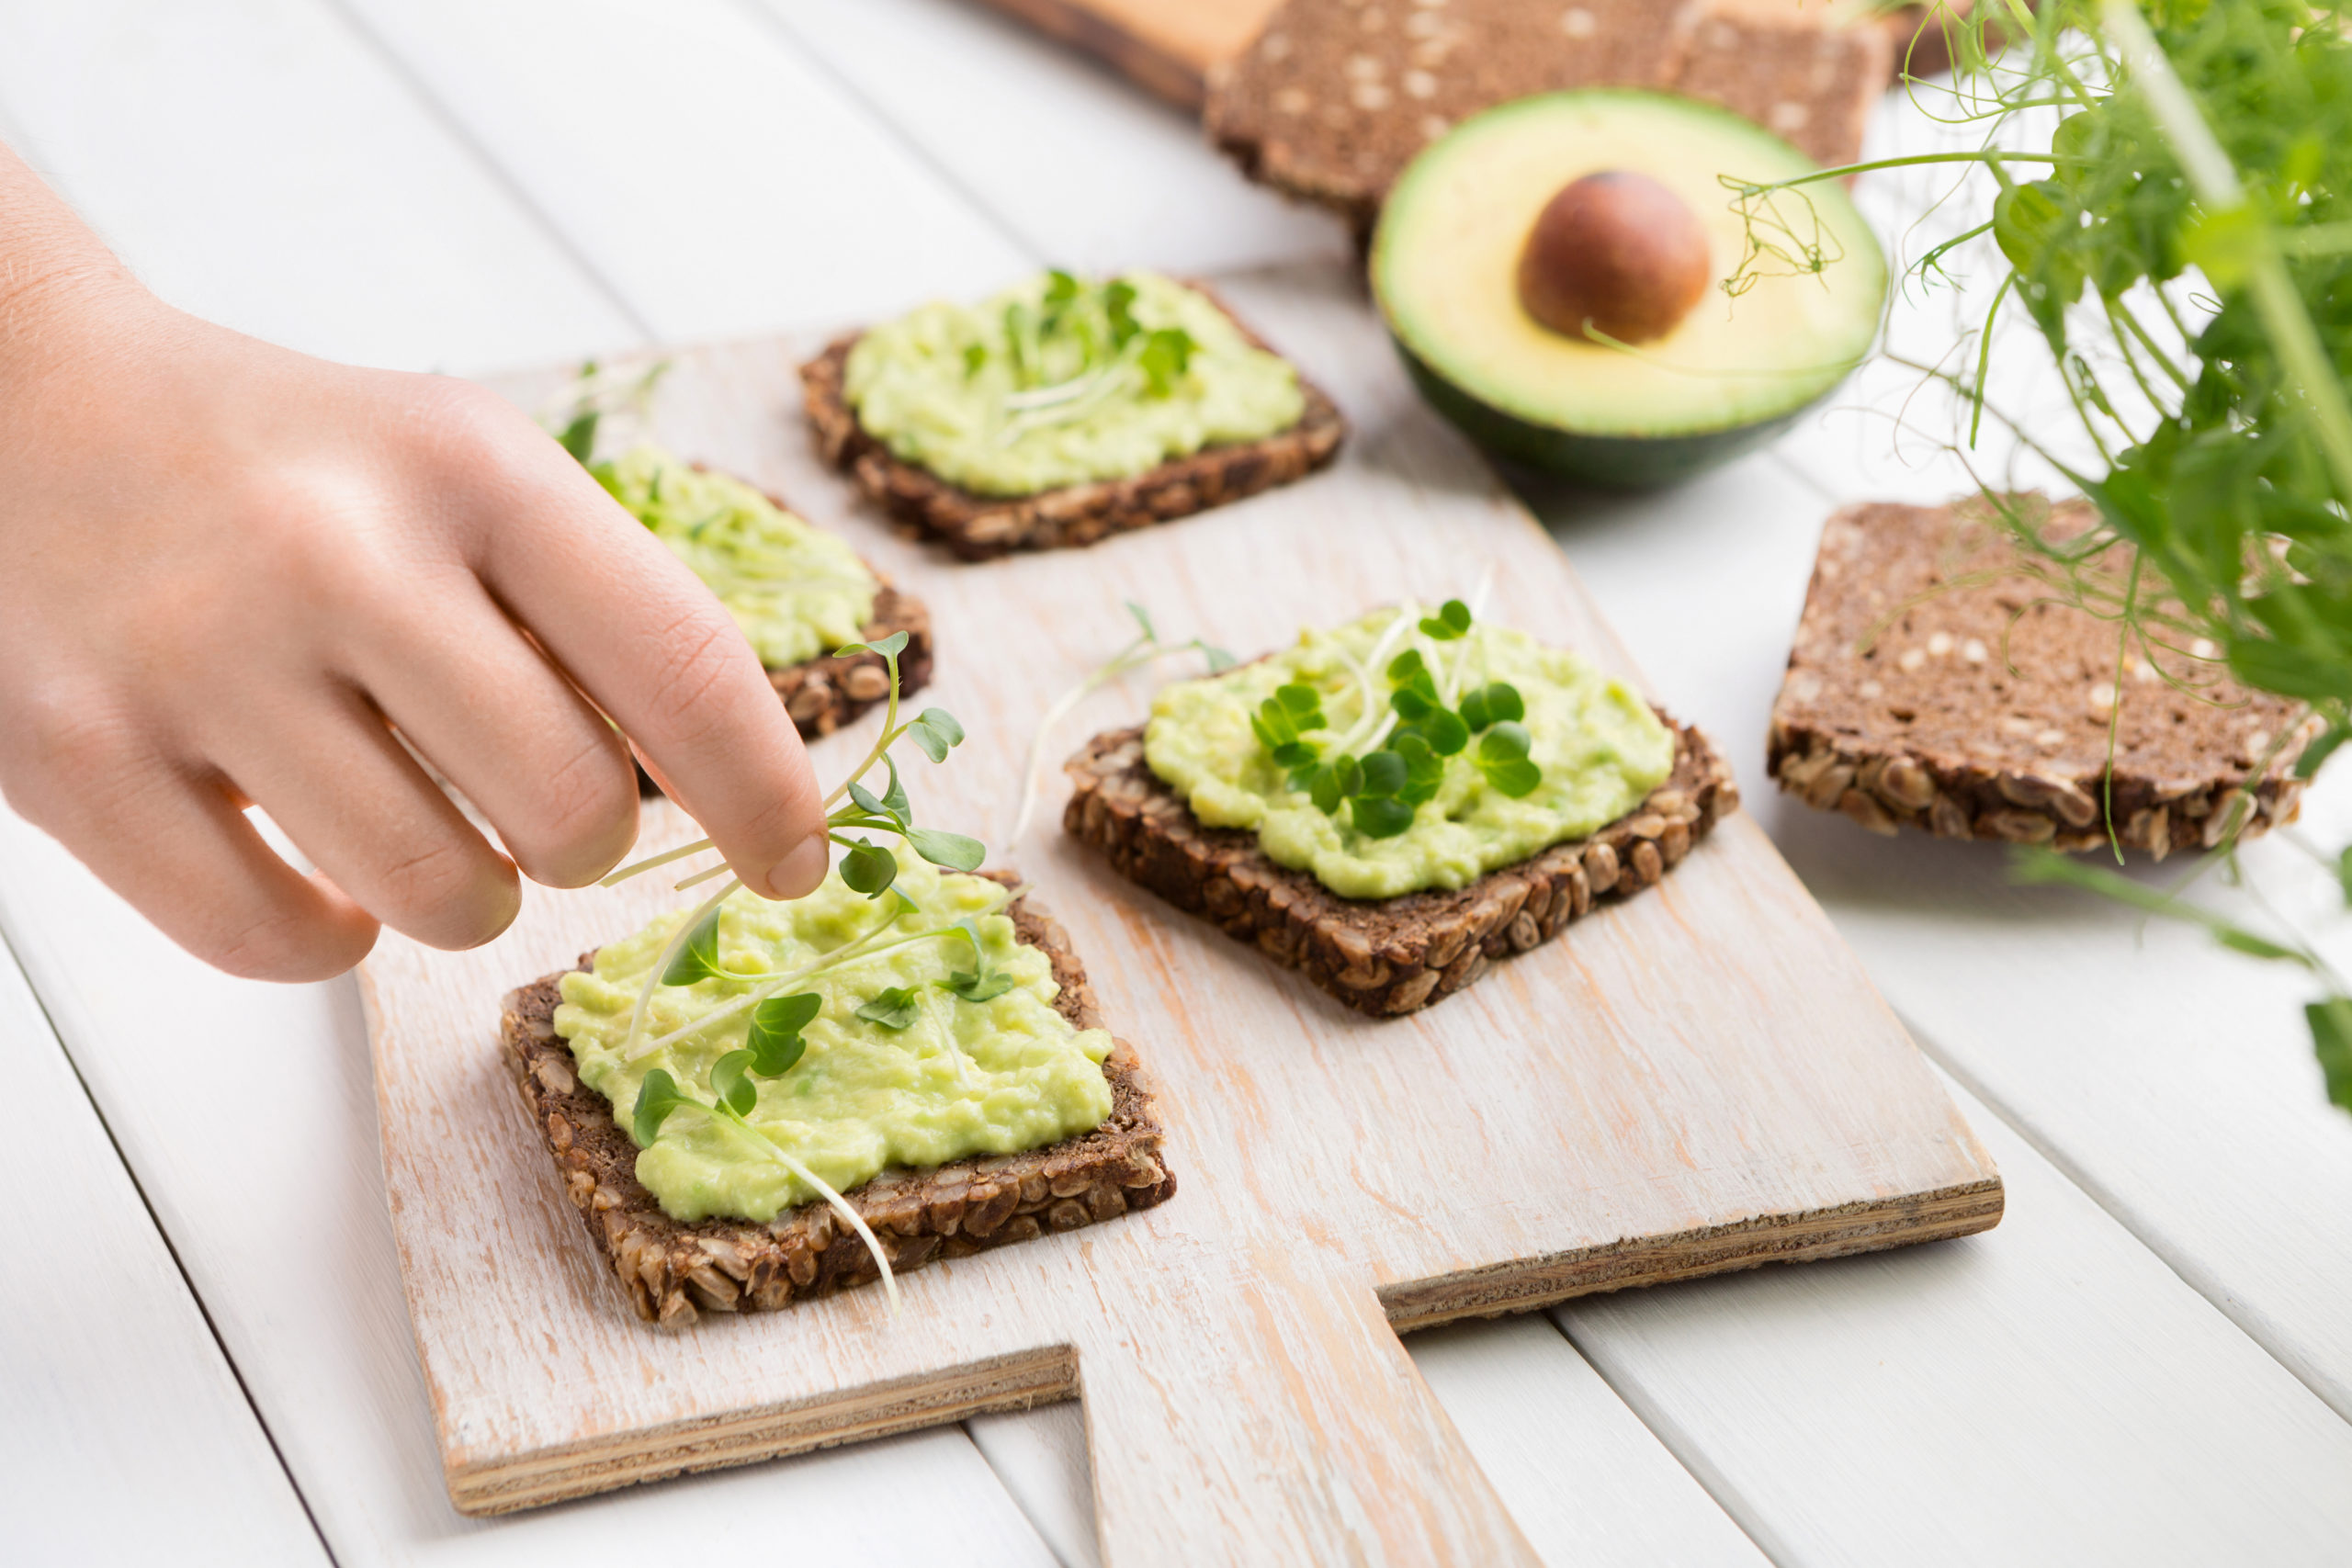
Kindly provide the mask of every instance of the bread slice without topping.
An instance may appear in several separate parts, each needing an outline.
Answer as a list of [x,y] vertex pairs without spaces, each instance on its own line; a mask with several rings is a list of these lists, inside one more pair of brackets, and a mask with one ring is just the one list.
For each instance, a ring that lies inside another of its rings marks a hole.
[[1141,727],[1099,734],[1064,766],[1075,787],[1064,815],[1065,830],[1104,852],[1118,873],[1303,975],[1351,1008],[1379,1016],[1416,1011],[1477,981],[1493,962],[1545,942],[1602,902],[1623,899],[1659,881],[1739,800],[1731,773],[1700,732],[1660,715],[1677,739],[1671,775],[1630,812],[1585,839],[1560,843],[1455,890],[1430,890],[1383,900],[1352,900],[1329,892],[1309,873],[1281,866],[1265,855],[1251,830],[1207,828],[1145,761]]
[[[2120,842],[2161,857],[2177,848],[2216,845],[2233,823],[2248,835],[2296,816],[2302,784],[2287,774],[2301,747],[2286,730],[2303,722],[2299,703],[2237,686],[2205,649],[2125,647],[2119,672],[2119,626],[2065,602],[2030,571],[2013,536],[1977,502],[1939,508],[1876,503],[1848,507],[1829,518],[1770,730],[1768,767],[1783,790],[1883,834],[1909,825],[1943,836],[2047,844],[2071,852],[2105,846],[2110,826]],[[2045,525],[2059,537],[2088,521],[2081,503],[2062,503]]]
[[[863,1242],[820,1201],[786,1211],[766,1225],[741,1219],[672,1220],[633,1174],[639,1148],[602,1095],[579,1081],[569,1048],[552,1029],[561,975],[551,975],[507,995],[500,1032],[527,1109],[553,1159],[556,1175],[639,1317],[670,1326],[690,1323],[701,1313],[776,1309],[876,1280],[879,1272]],[[1133,1046],[1116,1040],[1103,1068],[1113,1091],[1113,1113],[1099,1128],[1022,1155],[969,1158],[925,1169],[890,1169],[843,1195],[882,1242],[896,1272],[1107,1220],[1166,1201],[1177,1186],[1161,1156],[1162,1132]],[[1018,940],[1047,954],[1059,990],[1056,1009],[1078,1029],[1102,1026],[1093,995],[1063,927],[1023,897],[1009,907]]]
[[1204,119],[1210,138],[1253,178],[1335,210],[1366,234],[1391,184],[1419,149],[1473,113],[1540,91],[1616,86],[1668,90],[1716,103],[1763,124],[1826,167],[1855,160],[1868,113],[1894,74],[1894,36],[1862,6],[1785,0],[1459,0],[1442,6],[1371,6],[1355,0],[1286,0],[1247,51],[1212,71]]
[[[845,394],[846,360],[860,333],[842,337],[801,368],[805,404],[820,453],[827,462],[850,475],[863,494],[894,516],[967,559],[985,559],[1019,550],[1085,546],[1117,533],[1180,518],[1298,479],[1333,458],[1345,435],[1345,423],[1329,397],[1301,376],[1306,409],[1296,424],[1259,440],[1208,447],[1130,478],[1069,486],[1022,496],[986,496],[964,490],[899,458],[862,426]],[[1263,340],[1237,321],[1252,345],[1268,348]]]

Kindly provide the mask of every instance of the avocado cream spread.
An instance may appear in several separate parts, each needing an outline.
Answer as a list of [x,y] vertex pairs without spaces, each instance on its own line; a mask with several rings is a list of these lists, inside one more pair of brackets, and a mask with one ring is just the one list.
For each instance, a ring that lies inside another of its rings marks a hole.
[[862,335],[847,357],[844,392],[862,426],[900,459],[969,491],[989,495],[1021,495],[1085,482],[1125,479],[1212,446],[1258,440],[1296,424],[1306,406],[1295,369],[1278,356],[1251,345],[1231,318],[1203,294],[1156,274],[1136,272],[1094,286],[1058,273],[1043,274],[972,307],[935,302]]
[[[1216,677],[1172,683],[1157,695],[1146,733],[1146,762],[1209,826],[1254,829],[1266,854],[1283,866],[1305,870],[1339,896],[1374,900],[1429,888],[1453,889],[1564,840],[1583,837],[1629,811],[1671,773],[1674,737],[1640,695],[1573,653],[1546,647],[1520,632],[1481,622],[1441,638],[1427,635],[1420,607],[1381,610],[1329,631],[1307,629],[1295,647]],[[1515,690],[1523,718],[1490,728],[1513,736],[1532,771],[1502,747],[1483,753],[1505,761],[1481,768],[1483,734],[1433,761],[1428,793],[1380,837],[1360,831],[1347,807],[1318,807],[1296,772],[1272,758],[1251,718],[1280,691],[1306,705],[1309,689],[1319,696],[1319,725],[1304,733],[1322,759],[1368,755],[1378,744],[1413,750],[1417,743],[1389,739],[1398,733],[1389,673],[1407,665],[1430,672],[1439,701],[1485,719],[1476,694],[1499,682]]]
[[858,640],[873,612],[878,582],[847,543],[778,507],[752,486],[722,474],[699,469],[650,445],[639,445],[618,457],[594,463],[590,471],[607,491],[694,570],[728,608],[767,668],[794,666]]
[[[789,984],[786,993],[816,992],[823,1006],[800,1032],[806,1051],[780,1077],[756,1077],[757,1105],[746,1117],[751,1133],[692,1104],[671,1114],[636,1163],[636,1176],[680,1222],[729,1214],[760,1223],[820,1196],[752,1140],[766,1138],[843,1192],[892,1167],[926,1167],[971,1156],[1017,1154],[1097,1128],[1112,1112],[1112,1094],[1102,1067],[1113,1043],[1105,1031],[1075,1029],[1052,1005],[1058,991],[1044,953],[1016,942],[1012,920],[998,913],[1007,890],[986,878],[940,871],[907,853],[891,893],[871,901],[831,875],[808,897],[775,904],[740,891],[720,906],[718,966],[744,979],[709,977],[653,991],[639,1050],[743,997],[764,976],[801,970],[891,920],[896,928],[865,955]],[[747,1045],[748,1009],[630,1062],[622,1058],[639,987],[684,915],[669,915],[595,954],[593,971],[565,975],[552,1024],[575,1056],[582,1080],[609,1099],[622,1125],[629,1125],[645,1075],[662,1067],[696,1100],[712,1100],[711,1070],[721,1055]],[[986,951],[986,972],[1012,982],[983,1001],[967,1000],[943,983],[976,971],[972,941],[952,923],[973,916]],[[944,933],[890,948],[893,939],[944,929]],[[861,1006],[888,1022],[858,1017]]]

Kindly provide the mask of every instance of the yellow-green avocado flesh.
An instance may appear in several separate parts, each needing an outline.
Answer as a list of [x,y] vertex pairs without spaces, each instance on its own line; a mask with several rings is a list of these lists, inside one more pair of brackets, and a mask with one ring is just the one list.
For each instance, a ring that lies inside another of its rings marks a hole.
[[[639,1044],[656,1042],[744,996],[762,976],[800,969],[873,931],[910,897],[915,908],[896,917],[894,935],[914,935],[976,915],[991,969],[1012,976],[1012,987],[984,1002],[967,1001],[937,983],[975,967],[971,942],[958,931],[881,951],[788,986],[784,994],[817,992],[823,1009],[802,1032],[806,1054],[781,1077],[759,1077],[751,1128],[844,1192],[892,1167],[927,1167],[973,1156],[1020,1154],[1094,1129],[1111,1115],[1112,1093],[1102,1068],[1113,1043],[1105,1031],[1076,1029],[1053,1005],[1058,992],[1046,954],[1016,941],[1001,886],[982,877],[941,872],[907,853],[892,892],[871,901],[831,874],[813,895],[777,904],[739,891],[720,907],[719,964],[746,980],[707,978],[684,987],[656,987]],[[608,1099],[621,1125],[629,1127],[644,1077],[659,1066],[698,1100],[711,1100],[711,1066],[747,1042],[748,1010],[632,1062],[622,1056],[640,986],[684,915],[671,914],[596,953],[592,971],[566,974],[552,1024],[572,1051],[582,1080]],[[684,1223],[721,1214],[767,1224],[780,1212],[820,1196],[733,1126],[692,1105],[672,1112],[634,1171],[669,1215]],[[917,1016],[903,1031],[857,1018],[856,1010],[893,987],[915,991]]]
[[750,484],[726,475],[699,469],[650,445],[639,445],[620,457],[593,464],[590,470],[603,487],[695,570],[726,606],[768,669],[787,669],[858,640],[872,616],[879,581],[846,542],[783,510]]
[[[1460,642],[1436,643],[1411,627],[1427,611],[1410,604],[1379,611],[1331,630],[1306,630],[1295,646],[1219,676],[1169,684],[1156,696],[1145,737],[1146,763],[1207,826],[1253,829],[1265,854],[1281,865],[1307,872],[1341,897],[1379,900],[1429,888],[1454,889],[1559,842],[1585,836],[1627,812],[1669,775],[1674,759],[1674,736],[1638,694],[1571,652],[1544,646],[1521,632],[1479,621]],[[1430,668],[1452,671],[1456,691],[1500,681],[1519,689],[1542,781],[1531,794],[1514,799],[1487,785],[1467,750],[1448,759],[1438,794],[1417,807],[1411,827],[1392,838],[1368,839],[1292,788],[1250,728],[1250,715],[1281,686],[1296,682],[1317,690],[1329,728],[1312,733],[1329,750],[1363,717],[1370,687],[1375,712],[1385,710],[1390,687],[1381,673],[1392,657],[1416,648]]]
[[[848,355],[843,390],[863,428],[900,459],[972,493],[993,496],[1024,495],[1081,483],[1128,479],[1210,446],[1259,440],[1289,428],[1302,418],[1306,403],[1295,371],[1286,361],[1250,344],[1235,322],[1209,298],[1158,274],[1134,271],[1118,279],[1133,288],[1132,318],[1142,332],[1179,328],[1192,339],[1190,361],[1164,393],[1154,393],[1140,368],[1129,364],[1091,384],[1083,332],[1054,333],[1023,346],[1042,362],[1022,377],[1010,328],[1042,314],[1053,275],[1043,273],[974,306],[934,302],[863,333]],[[1059,387],[1084,394],[1022,412],[1007,404],[1016,393],[1035,397]]]
[[1719,176],[1765,183],[1808,174],[1815,166],[1798,151],[1736,114],[1670,94],[1601,88],[1526,97],[1470,118],[1417,156],[1386,198],[1369,263],[1374,295],[1409,370],[1430,401],[1474,439],[1498,454],[1595,483],[1632,488],[1677,480],[1761,445],[1837,386],[1868,352],[1879,326],[1887,277],[1883,251],[1837,180],[1814,182],[1774,196],[1774,209],[1810,243],[1815,221],[1826,265],[1815,275],[1767,264],[1762,277],[1736,299],[1713,288],[1667,334],[1630,350],[1574,338],[1541,325],[1521,307],[1516,281],[1520,254],[1538,214],[1566,184],[1604,169],[1645,174],[1684,198],[1705,233],[1713,277],[1733,276],[1746,251],[1744,224]]

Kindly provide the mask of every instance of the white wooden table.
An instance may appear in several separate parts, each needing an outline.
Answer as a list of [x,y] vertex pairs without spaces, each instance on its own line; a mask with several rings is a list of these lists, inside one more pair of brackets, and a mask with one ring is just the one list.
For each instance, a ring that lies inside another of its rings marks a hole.
[[[2006,1222],[1968,1241],[1574,1303],[1547,1315],[1415,1336],[1412,1355],[1546,1560],[1580,1563],[2322,1563],[2352,1559],[2352,1121],[2322,1105],[2292,979],[2086,899],[2012,886],[1984,847],[1875,838],[1774,799],[1760,771],[1765,720],[1823,516],[1846,498],[1950,493],[1953,470],[1895,461],[1883,418],[1917,378],[1882,366],[1772,450],[1665,495],[1531,495],[1655,684],[1728,749],[1757,812],[1942,1069],[2009,1183]],[[951,0],[0,0],[0,129],[166,298],[265,337],[368,364],[479,373],[663,341],[828,326],[990,285],[1041,262],[1204,272],[1346,262],[1339,230],[1245,186],[1180,118],[1080,61]],[[434,1562],[667,1560],[727,1549],[852,1562],[1093,1562],[1083,1447],[1069,1406],[659,1486],[489,1523],[461,1519],[447,1504],[390,1249],[360,1010],[349,982],[279,989],[227,980],[178,955],[37,831],[0,818],[0,1066],[13,1089],[0,1159],[19,1222],[0,1266],[0,1557],[15,1562]],[[2265,897],[2325,928],[2340,896],[2305,856],[2272,841],[2245,856]],[[2309,804],[2314,842],[2352,839],[2352,777],[2338,773]],[[224,1136],[232,1071],[266,1082]],[[1901,320],[1931,342],[1948,307],[1928,299]],[[1917,133],[1890,102],[1878,144]]]

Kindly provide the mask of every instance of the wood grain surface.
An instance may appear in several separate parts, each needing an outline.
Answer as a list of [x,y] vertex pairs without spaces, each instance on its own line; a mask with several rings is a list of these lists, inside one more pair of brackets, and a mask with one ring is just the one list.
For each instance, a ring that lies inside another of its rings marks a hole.
[[[1259,1560],[1527,1562],[1527,1548],[1390,1327],[1537,1306],[1590,1291],[1970,1232],[1999,1216],[1994,1166],[1826,919],[1751,822],[1735,817],[1655,892],[1594,919],[1440,1007],[1403,1021],[1367,1021],[1125,884],[1051,828],[1057,784],[1027,842],[1005,847],[1023,751],[1037,712],[1130,635],[1122,598],[1148,604],[1162,629],[1250,651],[1385,599],[1466,592],[1490,573],[1496,616],[1624,666],[1562,558],[1471,454],[1414,400],[1351,280],[1317,270],[1251,279],[1231,290],[1238,308],[1341,399],[1359,434],[1337,470],[1303,485],[1092,550],[961,567],[885,535],[816,464],[795,412],[795,356],[816,342],[742,344],[682,355],[663,385],[657,434],[687,454],[744,472],[842,531],[933,604],[942,651],[934,694],[973,733],[951,765],[910,778],[928,815],[988,837],[1069,927],[1114,1028],[1136,1042],[1160,1088],[1179,1196],[1152,1213],[920,1272],[896,1321],[874,1292],[668,1335],[640,1326],[590,1254],[496,1053],[498,995],[680,901],[655,877],[607,892],[527,892],[523,918],[495,944],[451,956],[388,937],[365,971],[394,1229],[454,1498],[488,1512],[1075,1393],[1083,1394],[1103,1557],[1115,1564]],[[1095,698],[1055,750],[1142,707],[1141,683]],[[816,748],[820,775],[853,761],[862,728]],[[682,840],[691,827],[657,807],[647,844]],[[552,376],[505,389],[528,404],[553,388]]]
[[1204,99],[1207,69],[1239,54],[1256,37],[1281,4],[1278,0],[988,0],[1055,37],[1094,53],[1151,92],[1181,107],[1196,107]]

